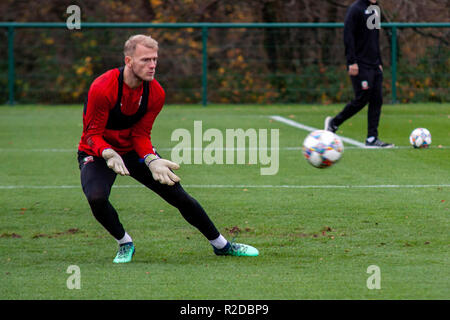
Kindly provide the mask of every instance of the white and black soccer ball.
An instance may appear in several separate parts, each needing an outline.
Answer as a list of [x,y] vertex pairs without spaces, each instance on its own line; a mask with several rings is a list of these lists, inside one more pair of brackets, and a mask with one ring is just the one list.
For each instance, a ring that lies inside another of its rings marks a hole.
[[341,159],[344,149],[343,142],[337,135],[330,131],[322,130],[317,130],[310,133],[305,139],[303,145],[303,154],[307,161],[313,166],[317,168],[327,168],[333,165]]
[[432,139],[430,131],[425,128],[417,128],[412,131],[409,138],[410,142],[410,144],[415,148],[427,148],[431,145]]

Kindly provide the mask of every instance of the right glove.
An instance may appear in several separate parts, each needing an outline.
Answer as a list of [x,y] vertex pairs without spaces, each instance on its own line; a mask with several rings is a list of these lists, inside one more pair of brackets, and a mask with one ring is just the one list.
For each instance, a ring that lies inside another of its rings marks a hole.
[[108,167],[112,169],[114,172],[123,176],[127,175],[131,175],[130,174],[125,165],[122,158],[121,157],[117,152],[110,148],[106,148],[108,149],[104,149],[102,153],[102,157],[106,160]]
[[154,180],[158,181],[163,184],[166,184],[171,186],[180,181],[180,178],[169,169],[175,169],[173,170],[179,169],[179,165],[171,161],[164,159],[162,159],[153,154],[149,154],[144,159],[145,163],[151,171]]

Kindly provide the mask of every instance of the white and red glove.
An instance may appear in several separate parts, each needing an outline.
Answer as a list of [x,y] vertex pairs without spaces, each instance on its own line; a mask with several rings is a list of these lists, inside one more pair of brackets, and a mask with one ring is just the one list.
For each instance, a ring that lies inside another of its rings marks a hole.
[[130,174],[125,165],[122,158],[121,157],[117,152],[110,148],[106,148],[108,149],[104,149],[102,153],[102,157],[106,160],[108,167],[112,169],[114,172],[123,176],[127,175],[131,175]]
[[153,178],[163,184],[166,184],[171,186],[180,181],[180,178],[171,171],[171,169],[176,170],[181,167],[177,164],[168,160],[160,158],[154,154],[148,154],[144,159],[145,163],[151,171]]

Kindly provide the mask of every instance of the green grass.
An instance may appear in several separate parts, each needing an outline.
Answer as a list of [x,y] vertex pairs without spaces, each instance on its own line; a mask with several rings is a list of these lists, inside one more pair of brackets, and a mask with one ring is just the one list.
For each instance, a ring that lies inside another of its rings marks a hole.
[[[185,222],[179,213],[150,191],[140,187],[131,178],[119,177],[115,186],[132,186],[112,189],[111,201],[118,211],[122,222],[135,241],[137,252],[132,264],[116,265],[112,263],[117,248],[116,242],[94,219],[80,187],[76,150],[82,128],[82,106],[1,106],[0,112],[0,299],[158,299],[450,299],[449,246],[450,104],[385,105],[379,129],[381,139],[394,143],[401,148],[386,150],[365,150],[348,145],[340,162],[332,168],[321,170],[312,167],[304,160],[300,150],[288,148],[301,146],[307,132],[272,120],[267,116],[277,114],[310,126],[322,128],[324,116],[339,112],[341,105],[323,106],[166,106],[154,125],[152,140],[163,156],[170,158],[170,149],[179,142],[171,141],[171,133],[179,127],[193,132],[193,120],[202,120],[203,129],[216,128],[224,133],[227,128],[279,129],[280,137],[279,169],[277,175],[260,175],[260,165],[183,165],[178,172],[187,191],[199,201],[222,233],[231,240],[230,228],[237,227],[242,230],[236,239],[259,248],[260,256],[256,258],[216,257],[209,244],[198,231]],[[339,134],[360,141],[366,137],[366,112],[362,111],[339,128]],[[427,127],[433,135],[432,148],[425,150],[409,148],[408,134],[416,127]],[[81,271],[81,290],[69,290],[66,285],[69,265],[78,265]],[[369,265],[378,265],[381,271],[381,290],[369,290],[366,285]],[[206,185],[242,186],[231,188],[205,188]],[[330,188],[326,186],[347,186],[343,188]]]

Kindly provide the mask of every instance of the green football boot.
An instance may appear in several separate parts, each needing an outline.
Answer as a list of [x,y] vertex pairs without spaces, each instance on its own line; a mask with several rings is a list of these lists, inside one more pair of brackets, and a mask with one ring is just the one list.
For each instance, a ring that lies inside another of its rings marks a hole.
[[129,242],[120,245],[119,250],[114,260],[112,261],[115,263],[127,263],[131,261],[133,256],[135,252],[135,248],[133,242]]
[[226,246],[222,249],[218,249],[214,247],[214,253],[217,255],[241,256],[245,256],[254,257],[259,255],[259,251],[255,248],[249,245],[237,243],[230,243],[228,242]]

